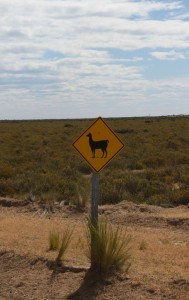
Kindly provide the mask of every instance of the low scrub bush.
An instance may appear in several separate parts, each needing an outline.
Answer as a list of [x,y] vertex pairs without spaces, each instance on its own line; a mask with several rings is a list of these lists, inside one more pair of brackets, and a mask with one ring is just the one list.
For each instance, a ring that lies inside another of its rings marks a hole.
[[169,194],[166,195],[162,194],[156,194],[150,197],[146,200],[146,203],[150,205],[155,205],[159,206],[166,207],[166,208],[171,207],[173,206],[169,198]]
[[75,199],[72,200],[72,203],[78,207],[76,208],[85,208],[89,202],[91,193],[91,182],[90,184],[91,179],[90,177],[88,178],[80,178],[76,184],[76,188],[77,194],[75,198]]
[[171,201],[175,206],[182,205],[188,205],[189,203],[189,189],[185,189],[187,190],[178,190],[173,192],[171,196]]
[[0,180],[1,178],[5,179],[9,179],[8,178],[13,176],[14,174],[13,168],[9,165],[3,164],[5,163],[0,162]]
[[86,163],[83,162],[79,164],[78,165],[77,167],[79,172],[83,174],[87,175],[91,173],[91,169],[90,168]]
[[125,177],[124,180],[125,181],[124,184],[124,189],[129,192],[129,193],[133,195],[136,194],[137,194],[137,192],[139,184],[139,180],[137,176],[131,175],[129,175]]
[[123,194],[121,189],[116,189],[118,188],[114,185],[110,186],[109,184],[103,188],[103,185],[100,186],[100,199],[99,203],[100,205],[107,204],[114,204],[118,203],[123,200]]
[[179,145],[178,142],[176,142],[172,140],[168,140],[166,144],[166,147],[169,149],[178,150],[179,149]]
[[0,197],[11,196],[13,195],[14,191],[13,186],[12,188],[12,183],[10,179],[6,179],[2,178],[0,180]]
[[153,155],[155,156],[151,156],[143,160],[144,165],[149,168],[156,168],[163,167],[165,165],[165,161],[164,157],[161,157],[157,155],[158,156]]

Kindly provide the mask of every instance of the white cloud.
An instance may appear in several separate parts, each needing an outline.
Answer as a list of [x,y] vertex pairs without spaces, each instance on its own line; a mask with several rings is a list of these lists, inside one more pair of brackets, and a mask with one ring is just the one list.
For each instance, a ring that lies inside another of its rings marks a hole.
[[185,55],[182,53],[177,52],[174,50],[170,50],[172,51],[156,51],[151,53],[151,55],[157,59],[162,60],[172,60],[185,59]]
[[[90,114],[92,102],[97,102],[99,111],[104,109],[108,102],[114,103],[122,103],[143,102],[150,92],[153,96],[162,89],[162,94],[167,98],[167,90],[169,96],[173,80],[168,81],[157,82],[145,79],[144,74],[144,68],[147,68],[148,57],[131,52],[139,50],[149,49],[151,59],[155,58],[159,60],[177,60],[186,58],[186,52],[189,47],[189,23],[182,18],[178,19],[174,16],[183,8],[183,1],[155,1],[87,0],[35,0],[31,1],[27,0],[1,0],[0,5],[1,16],[0,23],[0,35],[1,39],[0,50],[1,57],[0,64],[0,75],[1,81],[0,90],[1,96],[0,101],[5,104],[4,111],[8,111],[12,102],[27,115],[31,113],[38,115],[44,105],[45,117],[53,112],[57,116],[68,113],[73,105],[77,114],[79,107]],[[111,54],[111,48],[129,52],[122,56]],[[189,91],[185,83],[180,83],[175,91],[175,95],[183,89]],[[165,15],[163,19],[158,15],[159,11]],[[74,109],[70,116],[74,118]],[[151,93],[152,85],[155,92]],[[175,81],[180,82],[178,77]],[[94,114],[98,111],[94,110]]]

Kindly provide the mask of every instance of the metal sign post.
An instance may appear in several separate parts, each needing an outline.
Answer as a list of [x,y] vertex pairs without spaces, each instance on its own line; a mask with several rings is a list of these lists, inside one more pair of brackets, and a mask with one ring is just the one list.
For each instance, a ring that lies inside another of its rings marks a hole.
[[99,173],[95,172],[93,172],[92,175],[92,190],[91,213],[91,220],[94,226],[98,224],[98,206],[99,190]]
[[98,207],[99,189],[99,173],[93,171],[92,174],[92,185],[91,210],[91,226],[92,224],[91,231],[91,267],[95,267],[96,261],[95,251],[95,247],[94,248],[93,244],[95,245],[95,242],[97,237],[96,235],[98,231]]

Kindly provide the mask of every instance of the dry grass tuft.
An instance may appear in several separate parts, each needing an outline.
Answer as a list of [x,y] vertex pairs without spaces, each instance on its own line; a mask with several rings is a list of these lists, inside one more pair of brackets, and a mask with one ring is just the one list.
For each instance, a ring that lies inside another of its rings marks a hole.
[[56,259],[57,262],[60,262],[62,259],[69,246],[73,232],[74,228],[71,228],[67,227],[64,232],[62,236],[61,242],[58,255]]
[[49,251],[53,251],[58,249],[59,248],[60,240],[60,234],[58,232],[52,231],[49,233]]
[[91,261],[91,267],[96,268],[102,271],[106,272],[111,270],[112,271],[120,270],[124,268],[127,271],[129,268],[131,263],[130,260],[130,249],[129,245],[131,237],[125,234],[127,233],[118,225],[114,230],[110,223],[105,219],[100,219],[97,226],[94,225],[89,217],[87,225],[87,228],[89,248]]

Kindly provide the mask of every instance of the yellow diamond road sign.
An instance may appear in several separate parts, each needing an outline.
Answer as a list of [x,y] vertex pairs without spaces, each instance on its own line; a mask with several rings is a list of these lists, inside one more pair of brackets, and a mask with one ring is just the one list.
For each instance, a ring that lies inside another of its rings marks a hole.
[[98,172],[125,146],[120,139],[116,135],[112,130],[100,116],[86,131],[82,133],[82,134],[73,144],[74,148],[78,151],[91,167],[97,172]]

